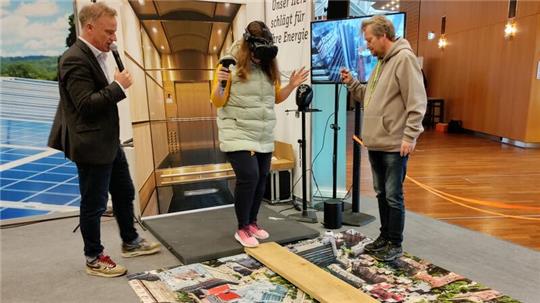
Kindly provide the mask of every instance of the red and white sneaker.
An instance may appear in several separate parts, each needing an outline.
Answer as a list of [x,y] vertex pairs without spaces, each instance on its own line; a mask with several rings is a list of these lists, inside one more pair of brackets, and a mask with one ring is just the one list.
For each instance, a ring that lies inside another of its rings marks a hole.
[[250,234],[254,237],[261,240],[269,238],[269,233],[258,226],[257,223],[253,223],[247,226],[247,227]]
[[247,228],[238,229],[234,236],[237,241],[245,247],[256,247],[260,244],[259,243],[255,237],[253,237]]

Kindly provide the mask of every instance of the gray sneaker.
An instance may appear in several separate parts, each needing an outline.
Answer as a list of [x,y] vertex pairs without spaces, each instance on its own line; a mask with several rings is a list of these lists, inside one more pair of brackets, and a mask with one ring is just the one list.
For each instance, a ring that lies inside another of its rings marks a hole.
[[137,242],[132,244],[124,243],[122,245],[122,257],[134,257],[144,255],[149,255],[154,254],[159,252],[161,248],[160,244],[156,242],[150,242],[142,238],[137,241]]
[[116,277],[124,275],[128,270],[124,267],[115,263],[110,257],[102,254],[101,254],[92,261],[86,261],[86,270],[87,274],[96,276],[107,277]]
[[379,261],[382,261],[387,262],[395,260],[395,259],[400,257],[403,255],[403,251],[401,245],[396,245],[389,242],[388,242],[384,249],[374,253],[372,256]]
[[383,250],[386,246],[388,242],[388,241],[381,236],[379,236],[376,240],[371,243],[367,244],[364,248],[365,251],[371,253],[377,252]]

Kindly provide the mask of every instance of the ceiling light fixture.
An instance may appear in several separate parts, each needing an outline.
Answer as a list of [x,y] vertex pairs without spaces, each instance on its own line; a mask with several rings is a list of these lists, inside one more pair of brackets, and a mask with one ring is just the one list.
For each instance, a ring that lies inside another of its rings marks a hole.
[[155,33],[159,32],[158,31],[156,27],[152,27],[152,31]]

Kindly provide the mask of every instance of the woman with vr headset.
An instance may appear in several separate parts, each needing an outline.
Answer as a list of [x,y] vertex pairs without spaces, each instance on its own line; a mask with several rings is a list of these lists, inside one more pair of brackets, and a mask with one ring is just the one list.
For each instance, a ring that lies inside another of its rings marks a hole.
[[[270,235],[257,224],[257,217],[266,185],[266,178],[270,169],[272,153],[274,149],[274,129],[276,122],[274,106],[286,100],[293,90],[306,80],[309,72],[303,68],[293,71],[286,86],[281,87],[279,71],[276,58],[278,48],[274,45],[272,35],[266,25],[260,21],[254,21],[248,24],[242,39],[235,42],[221,59],[215,73],[212,88],[211,101],[217,108],[217,120],[220,148],[226,155],[236,175],[235,202],[235,211],[238,222],[238,229],[233,237],[245,247],[258,247],[258,239],[267,239]],[[230,64],[235,66],[230,68]]]

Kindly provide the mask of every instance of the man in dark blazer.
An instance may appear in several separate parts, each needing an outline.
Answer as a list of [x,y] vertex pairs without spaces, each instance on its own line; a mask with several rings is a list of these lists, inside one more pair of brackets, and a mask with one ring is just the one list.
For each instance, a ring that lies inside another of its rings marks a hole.
[[49,139],[49,146],[62,151],[77,165],[81,197],[80,208],[80,225],[86,259],[86,272],[91,275],[110,277],[120,276],[126,273],[126,268],[113,262],[110,257],[104,254],[100,238],[100,221],[108,203],[108,193],[111,194],[114,214],[118,224],[122,241],[122,256],[127,257],[157,253],[160,249],[160,244],[148,242],[139,236],[134,226],[133,211],[134,188],[125,155],[119,143],[119,119],[117,103],[126,97],[124,90],[132,85],[132,76],[125,70],[120,73],[117,69],[112,80],[107,70],[106,57],[110,50],[110,46],[116,39],[116,11],[100,2],[83,7],[79,14],[81,33],[78,40],[63,54],[59,62],[59,79],[60,101]]

